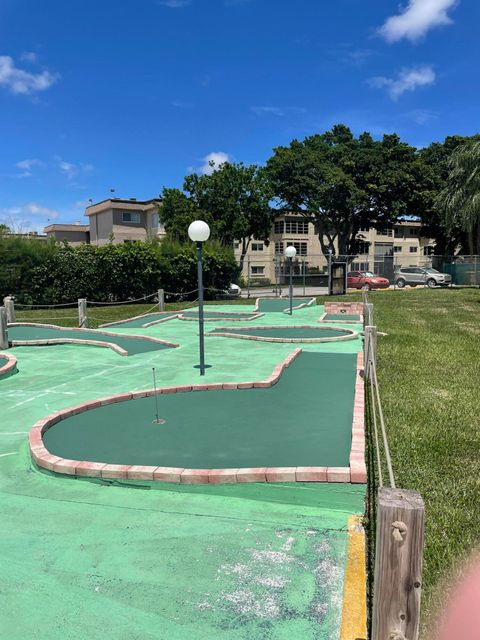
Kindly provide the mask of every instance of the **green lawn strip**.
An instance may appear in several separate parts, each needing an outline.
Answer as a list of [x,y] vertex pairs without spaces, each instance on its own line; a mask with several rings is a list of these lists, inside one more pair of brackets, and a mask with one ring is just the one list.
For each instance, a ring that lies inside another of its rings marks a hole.
[[67,329],[57,329],[53,327],[37,326],[29,326],[13,325],[8,328],[9,341],[64,339],[91,340],[113,343],[126,350],[130,355],[172,348],[167,345],[149,340],[143,340],[141,337],[112,335],[96,330],[83,330],[77,329],[70,331]]
[[[302,353],[272,388],[193,392],[158,396],[159,415],[167,422],[163,425],[153,423],[156,410],[155,399],[150,397],[105,406],[73,416],[51,427],[44,436],[45,446],[54,454],[67,459],[88,460],[107,463],[194,468],[281,467],[310,466],[340,467],[349,465],[356,357],[352,354],[330,354]],[[318,414],[319,405],[323,410]]]

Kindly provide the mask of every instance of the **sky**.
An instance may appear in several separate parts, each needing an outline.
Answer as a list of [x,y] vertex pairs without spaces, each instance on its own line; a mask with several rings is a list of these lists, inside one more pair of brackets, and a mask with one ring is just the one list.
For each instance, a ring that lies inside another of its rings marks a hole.
[[350,0],[34,0],[0,0],[0,220],[18,231],[41,231],[45,225],[56,222],[86,222],[85,205],[111,197],[146,199],[158,197],[164,186],[180,188],[187,173],[211,171],[208,160],[263,164],[270,156],[273,148],[326,130],[336,123],[345,123],[357,134],[367,130],[375,137],[394,132],[415,146],[424,146],[453,134],[472,135],[479,132],[480,1],[476,0]]

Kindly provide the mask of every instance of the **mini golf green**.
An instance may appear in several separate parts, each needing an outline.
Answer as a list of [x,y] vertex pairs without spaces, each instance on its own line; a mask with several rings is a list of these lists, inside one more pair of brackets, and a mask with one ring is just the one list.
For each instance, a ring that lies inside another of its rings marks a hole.
[[338,313],[340,314],[326,314],[322,319],[323,322],[348,322],[357,323],[361,322],[360,315],[356,314],[344,314]]
[[43,436],[45,445],[50,452],[63,458],[116,464],[162,466],[189,468],[287,467],[296,466],[348,466],[351,441],[356,365],[356,354],[334,354],[303,352],[282,375],[275,386],[266,388],[190,392],[157,396],[159,414],[166,424],[155,424],[155,397],[142,398],[103,406],[68,418],[51,427]]
[[83,329],[73,329],[42,325],[28,325],[17,324],[8,326],[8,332],[9,340],[13,343],[24,341],[69,340],[89,340],[112,343],[125,350],[128,355],[132,355],[170,348],[174,347],[173,343],[168,343],[139,336],[124,336],[103,331]]
[[[257,298],[256,310],[260,312],[286,312],[289,308],[289,298]],[[292,307],[294,308],[309,306],[316,303],[313,298],[293,298]]]
[[103,327],[116,327],[116,326],[124,328],[141,328],[153,323],[160,323],[177,317],[180,312],[160,312],[156,313],[151,313],[134,317],[129,319],[103,325]]
[[356,338],[358,334],[350,329],[342,329],[331,327],[314,326],[282,326],[264,327],[260,326],[254,327],[221,327],[213,329],[208,335],[259,340],[267,341],[271,340],[278,341],[298,342],[305,341],[329,341]]

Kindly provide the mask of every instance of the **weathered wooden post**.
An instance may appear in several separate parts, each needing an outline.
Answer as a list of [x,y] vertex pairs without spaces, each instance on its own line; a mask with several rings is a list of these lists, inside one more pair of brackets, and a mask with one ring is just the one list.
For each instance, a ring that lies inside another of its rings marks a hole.
[[372,624],[372,640],[418,640],[420,616],[420,601],[422,581],[422,562],[424,531],[424,501],[416,491],[382,487],[378,492],[377,524],[376,531],[376,550],[374,580],[374,594]]
[[162,312],[165,310],[165,304],[164,291],[163,289],[159,289],[158,292],[158,299],[159,311]]
[[78,299],[78,307],[79,323],[79,327],[82,328],[87,328],[88,324],[87,309],[87,300],[85,299]]
[[3,305],[0,309],[0,349],[7,349],[9,346],[8,342],[7,323],[7,315],[6,310]]
[[365,324],[368,325],[373,325],[374,323],[374,307],[373,303],[366,303],[365,306]]
[[16,317],[14,303],[14,299],[10,296],[8,296],[4,298],[4,305],[6,310],[7,322],[8,324],[13,323],[16,321]]
[[376,365],[377,341],[377,327],[373,326],[367,325],[364,332],[364,363],[365,379],[370,380],[371,378],[371,371],[370,362],[373,361]]

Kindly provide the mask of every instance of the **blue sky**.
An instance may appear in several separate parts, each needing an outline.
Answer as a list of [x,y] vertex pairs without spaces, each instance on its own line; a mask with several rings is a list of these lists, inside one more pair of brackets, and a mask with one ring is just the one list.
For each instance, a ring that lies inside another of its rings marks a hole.
[[20,230],[39,230],[49,222],[82,220],[87,199],[102,200],[114,189],[117,197],[155,198],[165,186],[181,186],[185,173],[204,170],[208,157],[263,164],[275,146],[325,130],[338,121],[347,124],[357,133],[367,129],[375,136],[395,131],[412,144],[422,146],[451,134],[471,135],[478,132],[480,86],[478,79],[480,3],[474,0],[404,0],[401,7],[396,0],[88,0],[1,0],[0,9],[0,219]]

